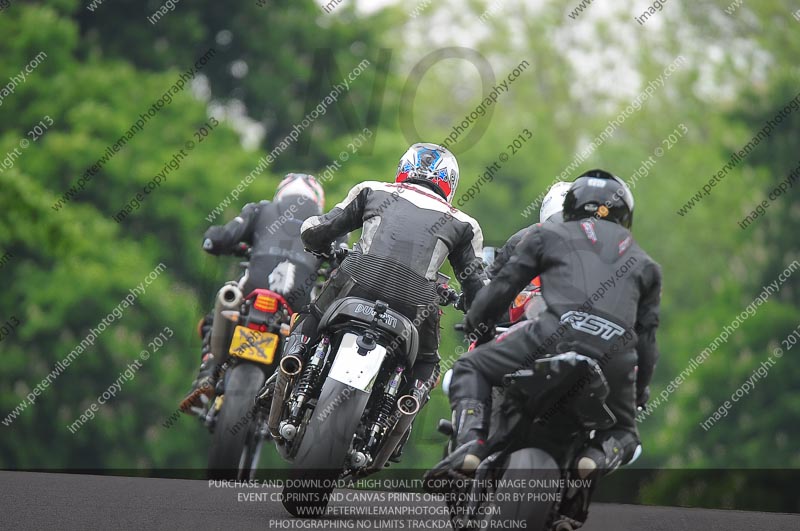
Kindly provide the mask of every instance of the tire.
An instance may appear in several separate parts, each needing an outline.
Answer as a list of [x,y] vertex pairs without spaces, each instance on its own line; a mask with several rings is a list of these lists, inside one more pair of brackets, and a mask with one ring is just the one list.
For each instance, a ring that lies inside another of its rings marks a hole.
[[[264,372],[259,366],[251,363],[241,362],[234,366],[227,376],[221,409],[218,414],[208,458],[208,475],[210,479],[237,479],[239,475],[239,467],[246,449],[246,442],[253,437],[254,425],[252,414],[254,398],[266,379]],[[249,469],[244,476],[249,476]]]
[[[526,522],[526,529],[533,531],[545,531],[560,489],[558,485],[561,478],[561,470],[551,455],[539,448],[525,448],[512,453],[508,458],[507,467],[501,479],[515,481],[520,485],[528,485],[515,488],[509,485],[496,489],[495,498],[507,501],[495,502],[493,507],[495,512],[484,521],[485,528],[490,529],[509,521]],[[536,484],[552,486],[552,488],[529,488],[533,481],[540,482]],[[514,502],[513,494],[523,495],[524,499]],[[536,499],[528,499],[533,494],[538,495]]]
[[259,461],[261,452],[265,440],[256,438],[253,430],[258,426],[252,426],[248,431],[248,435],[239,465],[237,479],[242,480],[255,479],[255,475]]
[[342,472],[349,449],[367,403],[370,394],[329,378],[323,385],[316,407],[306,426],[302,441],[295,455],[289,475],[289,480],[284,487],[282,495],[282,503],[287,511],[295,517],[319,518],[324,515],[335,481]]

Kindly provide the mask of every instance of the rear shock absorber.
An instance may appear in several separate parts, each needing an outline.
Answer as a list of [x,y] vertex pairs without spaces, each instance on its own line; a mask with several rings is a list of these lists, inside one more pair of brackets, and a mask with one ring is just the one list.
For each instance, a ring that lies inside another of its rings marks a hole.
[[309,396],[317,386],[329,346],[330,342],[330,338],[326,335],[319,343],[315,352],[302,374],[296,387],[296,397],[289,417],[291,422],[298,421],[302,408]]
[[390,428],[392,424],[396,398],[401,383],[404,366],[398,366],[394,374],[387,383],[384,389],[384,393],[377,407],[377,414],[376,419],[371,428],[369,438],[365,448],[370,454],[380,441],[380,437]]

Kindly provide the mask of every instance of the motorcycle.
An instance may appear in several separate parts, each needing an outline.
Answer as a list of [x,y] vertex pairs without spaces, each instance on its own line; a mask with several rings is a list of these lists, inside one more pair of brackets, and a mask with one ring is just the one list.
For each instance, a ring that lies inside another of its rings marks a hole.
[[[417,356],[418,332],[415,323],[380,300],[369,300],[352,296],[339,299],[330,306],[319,322],[319,340],[311,347],[305,360],[295,356],[284,356],[274,377],[267,427],[280,455],[292,464],[282,495],[282,504],[293,516],[318,517],[324,515],[330,496],[339,480],[365,476],[382,470],[397,449],[428,397],[427,389],[412,385],[406,394],[401,395],[405,373],[411,369]],[[458,295],[446,285],[447,277],[440,274],[437,290],[440,305],[458,304]],[[348,254],[346,249],[339,249],[340,259]]]
[[[487,529],[513,522],[525,522],[526,529],[548,531],[572,531],[582,526],[582,511],[586,511],[593,484],[577,477],[575,462],[577,455],[594,436],[596,430],[606,429],[614,425],[616,419],[605,403],[609,388],[600,366],[594,359],[573,351],[536,360],[532,369],[520,370],[505,376],[503,382],[505,390],[500,416],[495,418],[495,428],[486,441],[487,457],[479,465],[473,478],[454,473],[451,480],[438,484],[427,490],[448,494],[446,500],[455,530]],[[553,457],[551,447],[545,439],[553,430],[558,432],[559,457]],[[442,419],[437,429],[452,438],[453,429],[451,421]]]
[[[215,398],[198,411],[198,418],[213,435],[208,456],[208,476],[213,479],[248,479],[254,476],[262,447],[269,434],[259,430],[258,418],[253,406],[253,399],[267,379],[274,374],[284,341],[289,332],[293,310],[282,295],[269,289],[255,289],[245,295],[242,291],[249,277],[249,260],[239,263],[244,270],[239,282],[229,281],[219,291],[216,298],[211,337],[212,352],[227,352],[227,356],[220,360],[220,369],[215,390]],[[250,247],[241,243],[234,254],[241,257],[250,258]],[[315,277],[315,290],[322,284]],[[317,274],[326,275],[329,271],[322,269]]]
[[[511,326],[524,321],[533,321],[547,308],[542,294],[540,278],[536,277],[515,297],[508,309],[508,319],[503,324],[496,327],[496,333],[506,332]],[[495,259],[497,252],[497,248],[492,246],[483,246],[483,260],[485,268],[489,268]],[[502,401],[502,390],[496,387],[493,391],[493,417],[499,413],[499,405]],[[442,388],[447,389],[451,381],[453,370],[448,368],[442,379]],[[474,341],[467,350],[471,350],[476,346]],[[457,325],[456,330],[460,330]]]

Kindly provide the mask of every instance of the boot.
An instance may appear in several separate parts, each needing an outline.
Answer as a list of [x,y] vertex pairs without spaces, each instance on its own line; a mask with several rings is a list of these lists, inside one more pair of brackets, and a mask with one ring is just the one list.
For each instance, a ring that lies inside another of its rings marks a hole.
[[561,515],[571,523],[573,529],[578,529],[587,518],[592,494],[599,478],[613,471],[629,459],[638,440],[631,434],[627,433],[616,436],[607,433],[604,438],[590,442],[578,455],[574,461],[573,472],[577,480],[584,480],[583,485],[574,485],[568,488],[560,505]]
[[209,400],[213,399],[216,382],[216,361],[210,347],[210,334],[212,326],[213,314],[207,314],[198,324],[198,332],[202,340],[201,355],[201,364],[197,375],[188,394],[182,399],[179,406],[179,410],[184,413],[192,415],[196,413],[192,408],[202,408]]
[[489,418],[490,409],[485,403],[472,399],[463,399],[458,401],[454,404],[452,417],[454,430],[453,440],[456,448],[477,440],[484,440],[488,432]]
[[410,439],[410,435],[413,428],[413,422],[408,428],[404,435],[397,445],[391,456],[387,460],[394,463],[399,463],[403,454],[403,450],[405,445],[408,441]]
[[472,476],[480,463],[488,455],[485,440],[488,429],[488,416],[490,408],[485,403],[472,399],[461,399],[454,404],[453,415],[453,421],[454,435],[451,444],[454,450],[424,476],[428,479],[433,479],[451,476],[453,472],[463,475]]
[[215,392],[216,379],[214,374],[216,366],[213,354],[208,351],[204,356],[197,375],[188,394],[182,399],[179,406],[179,410],[183,413],[192,415],[196,414],[195,408],[202,408],[206,403],[214,398]]

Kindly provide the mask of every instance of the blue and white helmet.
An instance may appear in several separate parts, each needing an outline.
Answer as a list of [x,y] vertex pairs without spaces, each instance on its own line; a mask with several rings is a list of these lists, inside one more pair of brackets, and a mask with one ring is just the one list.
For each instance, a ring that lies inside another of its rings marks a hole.
[[410,147],[400,160],[396,175],[395,182],[414,181],[427,181],[436,186],[444,199],[451,203],[456,191],[459,179],[459,168],[455,156],[447,149],[436,144],[428,143],[416,143]]

